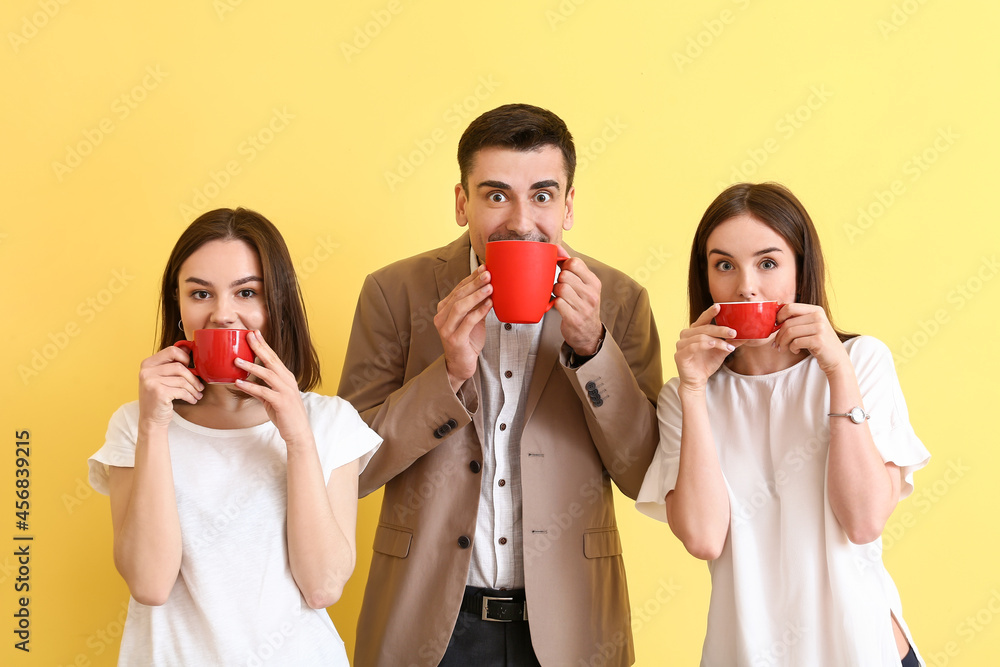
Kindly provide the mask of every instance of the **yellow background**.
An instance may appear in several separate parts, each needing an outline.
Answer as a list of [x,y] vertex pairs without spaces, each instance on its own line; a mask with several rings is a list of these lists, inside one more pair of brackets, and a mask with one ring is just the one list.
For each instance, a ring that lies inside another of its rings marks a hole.
[[[768,0],[615,3],[604,1],[270,3],[262,0],[192,0],[155,6],[127,1],[7,0],[0,11],[1,137],[0,310],[3,314],[0,487],[0,663],[43,665],[109,665],[115,660],[128,591],[112,567],[109,504],[86,484],[86,458],[103,443],[107,420],[117,405],[135,398],[137,364],[153,350],[157,282],[171,246],[190,219],[211,207],[244,205],[261,211],[281,228],[300,269],[328,393],[337,386],[356,298],[364,275],[388,262],[447,242],[459,233],[453,218],[456,140],[473,116],[504,103],[522,100],[552,109],[568,121],[580,153],[573,246],[624,270],[648,287],[663,340],[665,378],[673,375],[672,348],[685,319],[686,258],[693,230],[706,205],[731,180],[778,180],[799,195],[819,227],[831,273],[836,321],[844,328],[878,336],[893,350],[915,430],[934,455],[931,464],[916,476],[917,496],[901,504],[887,526],[886,561],[903,596],[906,619],[930,665],[995,665],[1000,651],[997,492],[998,300],[996,177],[1000,10],[995,3],[927,0],[821,3]],[[697,665],[708,602],[708,572],[659,524],[640,516],[620,494],[618,506],[630,587],[638,665]],[[31,431],[31,653],[15,651],[14,433]],[[358,567],[341,602],[329,610],[351,653],[379,501],[375,496],[360,502]]]

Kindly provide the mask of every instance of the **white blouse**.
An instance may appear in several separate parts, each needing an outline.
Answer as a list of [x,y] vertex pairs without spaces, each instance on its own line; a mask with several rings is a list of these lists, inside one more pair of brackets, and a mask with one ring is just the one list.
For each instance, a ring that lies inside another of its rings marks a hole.
[[[865,546],[851,543],[831,510],[826,487],[829,434],[829,383],[812,356],[773,375],[741,376],[724,366],[710,378],[707,388],[708,413],[731,505],[731,524],[721,556],[709,564],[712,588],[707,631],[701,665],[708,667],[784,665],[846,666],[898,666],[900,662],[893,635],[890,611],[914,645],[904,621],[898,592],[882,561],[881,538]],[[913,432],[889,349],[877,339],[859,336],[844,343],[856,371],[874,442],[884,460],[902,468],[901,499],[911,494],[913,473],[927,464],[930,454]],[[666,522],[665,496],[677,483],[681,438],[681,414],[677,377],[662,389],[658,402],[660,442],[635,505],[645,514]]]

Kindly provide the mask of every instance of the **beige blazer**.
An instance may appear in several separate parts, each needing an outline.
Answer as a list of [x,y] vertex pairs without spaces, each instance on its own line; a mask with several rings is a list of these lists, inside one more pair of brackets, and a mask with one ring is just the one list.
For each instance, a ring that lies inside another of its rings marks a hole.
[[[470,272],[470,242],[467,234],[446,246],[390,265],[367,277],[360,295],[339,392],[385,440],[360,477],[361,496],[385,487],[370,572],[358,625],[355,666],[437,666],[455,627],[470,565],[481,483],[482,425],[477,379],[466,382],[456,397],[447,380],[441,342],[432,320],[439,300]],[[593,664],[627,666],[634,662],[625,571],[613,504],[612,479],[629,498],[635,498],[659,440],[654,406],[662,381],[659,343],[646,291],[622,273],[589,258],[582,258],[602,282],[602,320],[608,333],[599,353],[576,371],[566,366],[569,351],[560,334],[561,317],[554,308],[545,317],[526,405],[521,454],[525,586],[532,644],[542,666]]]

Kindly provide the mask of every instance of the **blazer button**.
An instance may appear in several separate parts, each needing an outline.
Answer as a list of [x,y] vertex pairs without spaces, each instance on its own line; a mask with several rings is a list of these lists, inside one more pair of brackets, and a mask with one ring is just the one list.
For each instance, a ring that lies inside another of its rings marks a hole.
[[460,548],[464,549],[468,548],[471,544],[471,539],[467,536],[463,535],[458,538],[458,544]]
[[457,427],[457,422],[453,419],[449,419],[446,424],[449,428],[449,430]]
[[480,462],[476,460],[472,460],[469,465],[470,469],[473,473],[479,473],[482,467]]
[[593,381],[588,381],[585,386],[585,388],[589,391],[587,392],[592,392],[596,390],[596,383]]

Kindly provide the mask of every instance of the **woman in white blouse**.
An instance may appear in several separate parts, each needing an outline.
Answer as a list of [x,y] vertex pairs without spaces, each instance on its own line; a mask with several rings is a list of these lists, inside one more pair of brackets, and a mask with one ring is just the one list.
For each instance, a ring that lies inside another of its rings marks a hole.
[[[694,238],[689,269],[690,327],[682,332],[674,354],[679,377],[670,380],[659,395],[660,444],[637,501],[639,510],[666,522],[692,555],[708,561],[713,587],[702,665],[724,667],[769,665],[850,667],[923,665],[903,619],[899,595],[881,560],[881,531],[899,500],[912,492],[912,473],[926,464],[930,456],[911,428],[889,349],[875,338],[845,334],[832,325],[825,293],[824,261],[814,225],[799,201],[784,186],[769,184],[737,184],[724,191],[706,210]],[[736,331],[713,323],[722,302],[769,300],[785,304],[778,313],[779,330],[765,340],[736,340]]]
[[[90,483],[110,498],[115,564],[132,593],[118,663],[124,665],[349,665],[344,646],[325,609],[337,601],[356,563],[355,531],[359,472],[381,441],[345,400],[309,392],[321,379],[290,254],[278,230],[260,214],[244,209],[220,209],[203,214],[186,229],[173,249],[161,282],[159,350],[140,364],[138,400],[121,407],[111,418],[104,446],[90,459]],[[231,384],[208,384],[191,372],[188,352],[174,345],[199,329],[245,329],[257,362],[236,361],[251,377]]]

